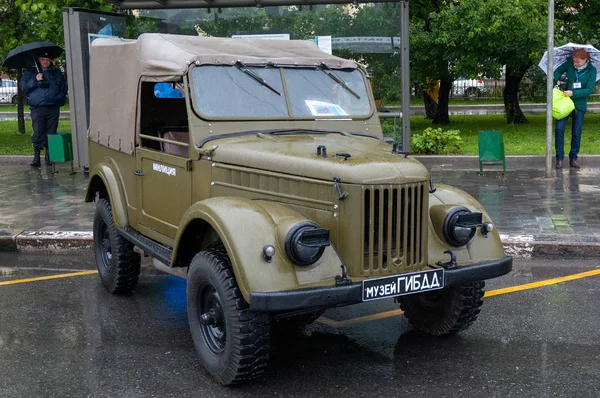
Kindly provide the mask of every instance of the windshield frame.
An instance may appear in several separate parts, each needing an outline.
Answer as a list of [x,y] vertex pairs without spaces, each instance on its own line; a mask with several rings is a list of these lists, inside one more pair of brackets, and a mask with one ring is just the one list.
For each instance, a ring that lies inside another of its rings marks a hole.
[[[357,115],[318,115],[296,116],[292,115],[292,107],[290,103],[290,97],[285,76],[285,71],[289,69],[311,69],[323,74],[322,70],[336,72],[345,69],[324,68],[319,65],[295,65],[275,64],[271,63],[267,64],[252,64],[246,63],[244,67],[254,68],[259,67],[269,67],[279,69],[283,90],[281,94],[285,101],[287,109],[287,115],[271,116],[221,116],[207,115],[201,111],[197,101],[196,85],[194,83],[193,72],[195,68],[205,66],[228,67],[237,67],[234,65],[225,64],[219,65],[212,65],[208,64],[202,65],[194,64],[190,65],[188,72],[191,108],[195,115],[204,120],[217,121],[223,120],[272,121],[280,120],[295,121],[334,120],[340,121],[363,120],[371,118],[376,110],[373,99],[369,76],[362,67],[354,69],[361,74],[365,87],[369,109],[368,113]],[[255,80],[256,90],[270,90]],[[248,80],[252,80],[251,76],[247,76]]]

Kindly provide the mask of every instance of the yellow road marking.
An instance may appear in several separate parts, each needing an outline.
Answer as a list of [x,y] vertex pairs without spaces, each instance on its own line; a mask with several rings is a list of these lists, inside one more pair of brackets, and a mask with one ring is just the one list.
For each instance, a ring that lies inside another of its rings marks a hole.
[[[600,275],[600,268],[576,274],[568,275],[564,277],[556,278],[525,284],[488,291],[484,292],[484,298],[489,297],[547,286],[573,280],[580,279],[591,276]],[[344,326],[386,318],[403,314],[402,310],[398,309],[340,321],[333,320],[322,316],[316,320],[322,324],[335,328],[339,328]],[[97,269],[92,271],[86,271],[56,275],[0,282],[0,286],[40,281],[79,276],[94,274],[98,273]]]
[[[484,298],[520,291],[532,289],[564,282],[583,278],[591,276],[600,275],[600,269],[597,269],[588,271],[563,277],[550,279],[531,283],[504,288],[484,292]],[[316,321],[332,328],[340,328],[348,325],[371,321],[373,320],[382,319],[403,314],[402,310],[398,309],[398,310],[387,311],[366,316],[340,321],[336,321],[322,316]]]
[[492,297],[492,296],[510,293],[525,290],[532,289],[545,286],[564,282],[583,278],[591,276],[600,275],[600,269],[593,270],[575,274],[569,275],[564,277],[556,278],[515,286],[499,289],[489,291],[485,293],[484,297]]
[[15,280],[0,282],[0,286],[17,284],[33,282],[40,281],[55,279],[86,275],[95,274],[99,271],[95,270],[93,271],[85,271],[70,273],[40,277],[31,278]]

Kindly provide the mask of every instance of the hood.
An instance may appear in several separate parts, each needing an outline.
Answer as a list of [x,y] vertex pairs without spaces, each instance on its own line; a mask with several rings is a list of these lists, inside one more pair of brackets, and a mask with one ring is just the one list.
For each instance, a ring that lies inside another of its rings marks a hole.
[[[279,135],[271,134],[243,136],[212,141],[216,148],[212,154],[212,160],[216,162],[329,181],[338,176],[343,183],[360,184],[395,184],[428,180],[429,176],[427,169],[415,159],[392,153],[392,146],[376,138],[334,133],[324,134],[313,134],[302,133],[291,135]],[[326,149],[327,157],[316,154],[319,146]]]

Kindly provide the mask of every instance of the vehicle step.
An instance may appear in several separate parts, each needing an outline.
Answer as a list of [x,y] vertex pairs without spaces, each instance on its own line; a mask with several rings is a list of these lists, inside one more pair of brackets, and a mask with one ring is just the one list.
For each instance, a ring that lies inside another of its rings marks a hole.
[[161,244],[141,234],[130,227],[117,228],[117,233],[135,245],[154,258],[169,266],[170,266],[172,255],[172,249]]

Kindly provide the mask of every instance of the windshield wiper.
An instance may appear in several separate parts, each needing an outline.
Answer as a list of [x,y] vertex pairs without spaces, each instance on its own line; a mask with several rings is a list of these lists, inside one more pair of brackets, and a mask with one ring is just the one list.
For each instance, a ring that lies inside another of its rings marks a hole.
[[358,99],[362,98],[351,88],[338,76],[323,62],[321,65],[322,65],[323,69],[321,69],[322,71],[352,94],[354,96]]
[[255,80],[264,86],[265,86],[277,94],[281,96],[280,92],[270,85],[262,78],[254,72],[248,69],[244,63],[240,61],[236,61],[236,67],[241,71],[246,74],[247,74]]

